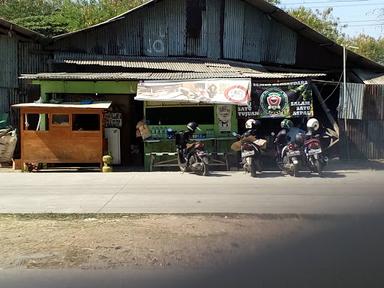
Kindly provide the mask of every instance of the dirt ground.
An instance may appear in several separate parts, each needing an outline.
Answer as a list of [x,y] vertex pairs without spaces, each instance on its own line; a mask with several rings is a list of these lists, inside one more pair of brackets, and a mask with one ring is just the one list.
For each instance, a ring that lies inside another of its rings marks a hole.
[[[284,241],[290,237],[302,233],[309,225],[308,221],[297,217],[293,217],[272,219],[267,217],[244,215],[231,216],[150,215],[53,215],[0,215],[0,269],[17,268],[61,268],[104,269],[128,267],[148,268],[155,267],[179,267],[183,268],[204,267],[210,267],[229,264],[251,253],[257,253],[280,241]],[[316,229],[316,225],[311,224],[312,229]]]

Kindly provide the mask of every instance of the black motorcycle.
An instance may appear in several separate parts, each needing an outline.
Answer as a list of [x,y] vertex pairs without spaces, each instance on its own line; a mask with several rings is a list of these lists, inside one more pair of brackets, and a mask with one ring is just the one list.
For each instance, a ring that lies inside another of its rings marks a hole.
[[186,132],[179,132],[175,134],[177,153],[178,163],[179,167],[182,172],[193,172],[205,176],[209,175],[209,164],[208,153],[204,149],[204,143],[197,141],[188,144],[188,137],[185,137]]
[[304,139],[305,137],[303,133],[298,133],[295,138],[284,146],[278,142],[276,137],[274,141],[276,150],[276,161],[280,170],[285,172],[292,176],[297,177],[299,173],[300,168],[302,165],[304,155],[305,157],[304,150]]
[[321,147],[320,136],[319,134],[315,135],[308,134],[310,135],[306,135],[306,139],[304,143],[304,150],[306,162],[307,167],[309,168],[311,172],[319,173],[317,174],[322,177],[324,165],[325,166],[326,166],[328,161],[328,158],[324,155]]
[[233,131],[233,136],[237,137],[238,141],[232,144],[231,148],[235,151],[241,151],[241,155],[243,168],[245,172],[249,172],[252,177],[256,177],[257,171],[262,172],[261,157],[261,151],[265,149],[267,140],[263,139],[258,139],[254,136],[246,132],[242,136]]

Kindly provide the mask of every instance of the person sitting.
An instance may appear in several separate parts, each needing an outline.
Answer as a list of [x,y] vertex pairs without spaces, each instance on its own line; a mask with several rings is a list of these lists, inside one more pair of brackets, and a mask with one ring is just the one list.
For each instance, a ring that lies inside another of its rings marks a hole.
[[260,120],[250,119],[246,121],[245,126],[246,132],[242,135],[245,137],[249,136],[253,136],[257,138],[258,138],[259,135],[258,135],[260,127],[261,127],[261,122]]
[[293,122],[289,119],[284,119],[280,124],[281,128],[282,128],[276,136],[275,141],[274,141],[278,148],[278,152],[281,153],[282,150],[287,144],[292,142],[296,140],[296,136],[299,134],[305,134],[305,133],[302,129],[295,127],[294,126]]

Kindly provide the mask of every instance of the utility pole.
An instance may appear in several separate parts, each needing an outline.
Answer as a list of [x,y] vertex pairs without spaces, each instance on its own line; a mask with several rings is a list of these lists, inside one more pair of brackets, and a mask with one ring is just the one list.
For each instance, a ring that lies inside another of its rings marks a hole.
[[[343,94],[344,101],[343,105],[344,123],[344,130],[346,143],[347,155],[347,160],[350,160],[349,141],[347,133],[348,133],[347,112],[347,81],[347,68],[346,70],[347,62],[347,48],[346,50],[347,45],[343,44]],[[358,47],[348,46],[348,48],[351,48],[358,49]]]
[[350,160],[349,145],[348,129],[347,120],[347,85],[346,81],[347,79],[346,75],[347,69],[346,70],[347,54],[346,46],[344,43],[343,48],[343,99],[344,101],[343,105],[344,123],[344,128],[345,142],[346,146],[347,160]]

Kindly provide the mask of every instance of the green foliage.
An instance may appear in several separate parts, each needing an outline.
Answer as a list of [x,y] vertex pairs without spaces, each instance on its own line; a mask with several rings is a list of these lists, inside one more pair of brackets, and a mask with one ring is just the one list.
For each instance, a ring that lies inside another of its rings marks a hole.
[[144,0],[32,0],[0,0],[0,17],[35,31],[39,32],[48,36],[52,36],[85,28],[104,21],[127,11],[147,1]]
[[345,25],[341,25],[338,18],[336,18],[332,15],[333,9],[329,8],[322,11],[317,10],[313,11],[310,9],[301,7],[289,11],[290,14],[320,33],[341,45],[354,46],[358,47],[355,52],[374,61],[384,64],[384,38],[376,39],[367,35],[362,34],[356,37],[351,38],[347,38],[341,30],[347,26]]
[[50,36],[61,34],[68,32],[67,27],[68,27],[68,23],[57,17],[53,14],[54,15],[38,16],[31,16],[17,19],[16,18],[14,22],[21,26],[26,27],[32,30],[45,35]]
[[384,38],[380,37],[379,39],[376,39],[370,36],[362,34],[358,35],[358,36],[351,38],[348,39],[347,42],[348,45],[358,47],[357,51],[355,52],[359,54],[384,65]]
[[345,26],[340,25],[339,19],[332,16],[333,8],[328,8],[322,11],[318,10],[312,11],[310,8],[301,7],[296,9],[288,11],[290,14],[301,21],[320,33],[334,41],[339,42],[343,41],[345,35],[341,31]]

